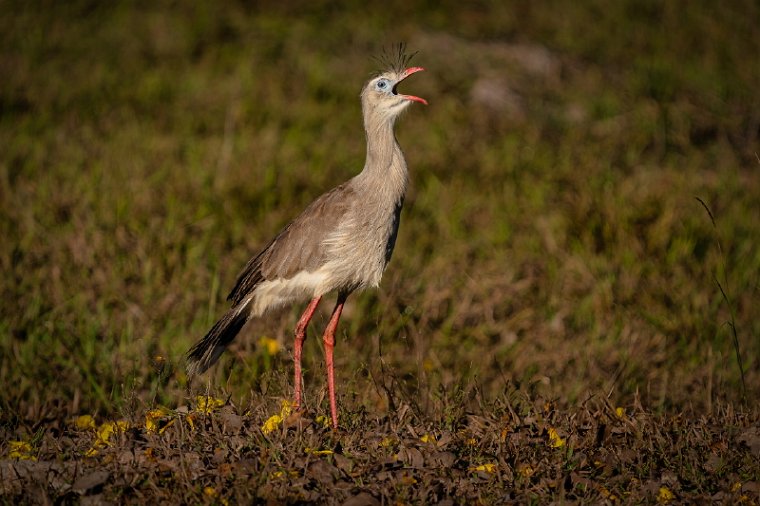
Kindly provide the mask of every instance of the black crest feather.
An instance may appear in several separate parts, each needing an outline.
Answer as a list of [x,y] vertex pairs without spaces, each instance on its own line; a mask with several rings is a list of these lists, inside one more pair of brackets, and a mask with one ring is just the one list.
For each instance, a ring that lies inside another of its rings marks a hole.
[[399,73],[408,68],[409,64],[417,52],[409,53],[406,50],[406,43],[400,42],[389,47],[385,47],[380,55],[374,58],[381,67],[382,71],[392,70],[397,73]]

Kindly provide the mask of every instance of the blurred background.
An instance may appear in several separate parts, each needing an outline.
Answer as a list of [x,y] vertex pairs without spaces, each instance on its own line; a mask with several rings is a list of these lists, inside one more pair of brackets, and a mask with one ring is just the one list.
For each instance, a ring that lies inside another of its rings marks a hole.
[[[567,407],[595,397],[654,410],[709,412],[718,404],[756,401],[760,382],[758,299],[760,292],[760,5],[754,1],[509,1],[463,2],[228,2],[0,2],[0,385],[0,414],[5,424],[92,412],[126,412],[158,403],[173,407],[185,402],[183,354],[225,310],[224,299],[247,259],[316,196],[356,174],[363,167],[364,143],[358,94],[384,49],[402,40],[426,70],[403,83],[402,90],[428,99],[430,106],[411,106],[396,131],[412,173],[396,251],[380,288],[349,299],[336,350],[340,402],[349,409],[388,410],[401,399],[438,418],[451,403],[475,407],[485,399],[521,392],[549,396]],[[250,324],[208,378],[213,391],[242,403],[291,395],[292,327],[301,306]],[[307,397],[313,404],[325,395],[320,336],[333,300],[315,318],[305,350]]]

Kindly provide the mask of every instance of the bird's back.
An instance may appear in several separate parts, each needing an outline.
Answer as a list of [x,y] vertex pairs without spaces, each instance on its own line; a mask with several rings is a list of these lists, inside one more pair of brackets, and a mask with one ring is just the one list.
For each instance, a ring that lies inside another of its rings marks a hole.
[[239,276],[235,286],[227,298],[236,304],[244,300],[264,281],[290,280],[300,273],[328,272],[323,288],[325,292],[342,289],[348,291],[367,286],[377,286],[394,248],[403,200],[403,194],[389,196],[364,183],[360,177],[353,179],[321,195],[290,223],[256,256],[251,259]]
[[268,245],[257,255],[250,260],[240,274],[234,287],[227,298],[236,304],[248,297],[263,281],[287,280],[301,272],[315,272],[326,263],[324,239],[334,233],[351,207],[355,193],[348,183],[344,183],[323,194],[313,202],[297,217],[282,229]]

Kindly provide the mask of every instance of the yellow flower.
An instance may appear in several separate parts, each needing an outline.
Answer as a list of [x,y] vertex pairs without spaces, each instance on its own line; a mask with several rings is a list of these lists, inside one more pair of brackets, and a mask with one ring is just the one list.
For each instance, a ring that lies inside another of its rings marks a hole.
[[603,497],[607,498],[609,497],[611,493],[610,492],[606,487],[602,486],[600,486],[598,490]]
[[224,506],[228,506],[229,503],[228,500],[223,497],[221,497],[214,487],[206,486],[203,490],[203,494],[210,498],[215,499]]
[[435,436],[431,436],[430,434],[425,434],[419,438],[424,443],[435,443],[436,441]]
[[417,480],[411,475],[405,475],[400,478],[400,482],[404,485],[408,485],[409,486],[413,485],[417,483]]
[[190,427],[191,430],[195,430],[195,425],[197,421],[197,417],[198,417],[197,413],[189,413],[185,418],[185,419]]
[[326,455],[330,455],[334,453],[333,451],[328,449],[322,450],[318,450],[306,447],[305,450],[304,448],[305,453],[314,455],[319,456]]
[[618,501],[618,497],[612,493],[606,488],[602,486],[599,489],[599,491],[602,496],[603,497],[611,502],[615,502]]
[[664,486],[659,488],[657,499],[658,503],[667,503],[675,499],[675,495],[671,490]]
[[128,421],[123,420],[113,422],[104,422],[97,431],[97,439],[96,444],[100,444],[102,446],[108,445],[112,435],[116,433],[124,433],[129,427]]
[[517,469],[520,474],[525,478],[529,478],[531,476],[535,473],[535,469],[533,469],[530,465],[526,464],[520,464]]
[[104,422],[97,431],[97,442],[106,445],[109,441],[112,435],[115,431],[117,427],[115,422]]
[[96,424],[94,419],[91,415],[87,414],[79,416],[75,419],[74,423],[77,429],[81,430],[96,429]]
[[730,490],[732,492],[736,492],[742,489],[742,483],[740,482],[735,482],[735,483],[731,485]]
[[331,422],[330,418],[324,415],[318,415],[316,418],[316,422],[321,425],[325,428],[330,428],[331,426]]
[[292,407],[291,403],[287,400],[283,400],[281,404],[281,409],[280,414],[271,416],[267,421],[263,424],[261,429],[263,434],[267,435],[274,431],[283,421],[286,418],[290,415],[292,411]]
[[280,346],[279,342],[275,339],[263,336],[258,339],[258,343],[260,347],[266,350],[269,355],[273,356],[280,352]]
[[204,413],[209,414],[225,405],[225,400],[217,398],[202,395],[196,397],[196,411]]
[[561,438],[555,428],[548,428],[548,434],[550,441],[550,446],[554,448],[559,448],[565,446],[566,442],[565,439]]
[[148,432],[157,432],[159,429],[158,419],[162,418],[162,414],[157,410],[151,410],[146,412],[145,419],[145,427]]
[[279,471],[275,471],[269,474],[271,480],[272,479],[277,479],[289,477],[299,477],[299,473],[296,471],[291,471],[293,470],[287,471],[281,470]]
[[112,435],[116,433],[124,433],[129,427],[128,421],[120,420],[115,422],[111,421],[105,422],[97,429],[96,436],[97,436],[92,448],[85,453],[85,456],[90,457],[94,456],[98,454],[98,449],[109,445]]
[[37,460],[35,456],[31,455],[32,447],[30,443],[23,441],[9,441],[9,447],[8,458],[12,459],[25,460]]
[[262,425],[261,430],[264,435],[268,435],[272,432],[282,423],[283,419],[280,415],[273,415]]
[[625,409],[622,407],[617,407],[615,410],[616,416],[621,419],[625,417]]
[[149,410],[145,416],[145,427],[148,432],[158,433],[161,434],[174,423],[174,419],[167,419],[170,412],[162,407],[157,409]]
[[489,474],[495,473],[497,468],[496,464],[492,463],[484,464],[470,467],[469,470],[472,472],[480,472],[491,473]]

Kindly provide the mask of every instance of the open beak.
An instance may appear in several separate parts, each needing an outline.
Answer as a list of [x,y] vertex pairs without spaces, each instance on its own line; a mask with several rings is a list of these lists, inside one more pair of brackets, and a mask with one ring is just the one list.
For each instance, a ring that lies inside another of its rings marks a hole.
[[[411,67],[404,70],[401,77],[396,84],[396,86],[402,81],[411,75],[417,72],[425,70],[421,67]],[[428,102],[424,99],[413,95],[398,94],[398,96],[406,100],[415,101],[423,104],[428,106]],[[394,93],[395,91],[395,85],[394,87]]]

